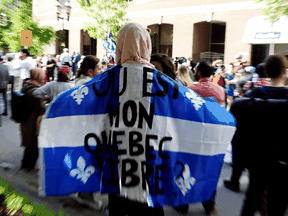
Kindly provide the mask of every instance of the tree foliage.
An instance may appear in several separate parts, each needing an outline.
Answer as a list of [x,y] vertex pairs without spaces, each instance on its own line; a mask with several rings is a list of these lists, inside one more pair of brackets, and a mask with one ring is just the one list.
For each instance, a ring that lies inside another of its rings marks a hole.
[[87,16],[92,20],[84,23],[84,30],[88,32],[89,36],[95,39],[104,39],[107,37],[107,33],[111,31],[113,38],[115,42],[117,34],[120,29],[128,20],[123,17],[126,15],[125,9],[129,6],[126,0],[76,0],[81,6],[81,8],[85,11]]
[[52,27],[50,26],[43,27],[39,27],[39,23],[36,19],[32,18],[32,0],[22,0],[18,2],[18,7],[13,7],[15,0],[1,0],[1,5],[7,8],[0,9],[1,13],[7,14],[7,20],[9,20],[6,25],[0,25],[0,39],[1,37],[0,45],[2,48],[8,45],[10,52],[19,52],[21,48],[25,48],[21,44],[21,30],[32,30],[32,46],[28,46],[28,52],[32,53],[37,56],[43,53],[43,46],[50,44],[56,37]]
[[264,8],[263,14],[268,17],[271,21],[275,21],[279,19],[279,18],[283,16],[287,16],[288,14],[288,1],[286,0],[253,0],[257,3],[261,3],[266,5],[267,7]]

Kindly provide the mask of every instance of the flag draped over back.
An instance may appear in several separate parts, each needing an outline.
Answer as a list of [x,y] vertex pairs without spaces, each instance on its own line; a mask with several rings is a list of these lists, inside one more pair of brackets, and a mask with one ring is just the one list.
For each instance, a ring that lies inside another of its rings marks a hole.
[[224,156],[235,130],[235,118],[211,98],[203,98],[193,91],[179,84],[159,71],[141,64],[124,64],[114,67],[95,77],[84,85],[68,90],[57,97],[52,103],[41,125],[39,146],[41,166],[39,176],[39,195],[49,196],[54,195],[64,195],[77,192],[95,192],[119,194],[132,200],[147,203],[151,207],[167,205],[173,206],[204,201],[210,199],[216,188]]

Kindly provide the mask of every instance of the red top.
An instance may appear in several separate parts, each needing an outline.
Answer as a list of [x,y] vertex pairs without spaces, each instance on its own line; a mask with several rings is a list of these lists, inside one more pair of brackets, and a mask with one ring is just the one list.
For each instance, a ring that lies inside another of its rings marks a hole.
[[188,88],[189,88],[201,95],[204,98],[209,97],[213,97],[222,105],[224,105],[225,99],[225,89],[217,84],[211,82],[209,77],[206,78],[202,78],[200,79],[198,84],[193,84],[188,86]]

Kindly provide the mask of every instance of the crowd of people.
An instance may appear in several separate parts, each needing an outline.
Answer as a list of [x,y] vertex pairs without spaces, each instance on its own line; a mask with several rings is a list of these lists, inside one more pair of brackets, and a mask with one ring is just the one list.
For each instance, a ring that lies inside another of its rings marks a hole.
[[[165,54],[150,54],[144,48],[140,50],[143,56],[147,57],[149,61],[130,58],[124,48],[117,55],[120,60],[116,64],[112,57],[100,60],[94,56],[81,56],[79,51],[75,51],[71,57],[66,47],[61,55],[43,55],[35,59],[24,49],[21,55],[16,54],[14,58],[8,57],[6,62],[0,59],[0,90],[4,97],[5,105],[4,115],[8,115],[7,100],[7,87],[11,82],[11,89],[27,94],[34,108],[27,122],[21,123],[22,145],[25,149],[21,168],[29,172],[37,170],[36,164],[38,157],[38,140],[39,130],[46,105],[54,99],[56,95],[67,90],[84,84],[94,78],[94,77],[117,64],[129,63],[146,64],[165,74],[174,81],[196,92],[204,98],[213,97],[218,103],[229,111],[234,99],[246,97],[274,98],[278,99],[287,98],[287,72],[288,62],[286,57],[279,54],[270,56],[262,63],[255,67],[250,65],[239,54],[235,56],[235,61],[225,65],[221,59],[213,58],[211,63],[204,61],[194,62],[191,57],[181,64]],[[233,168],[231,180],[224,180],[224,186],[235,192],[240,192],[239,180],[242,172],[245,168],[241,162],[242,155],[238,154],[239,143],[241,132],[237,129],[232,140],[233,160]],[[253,176],[250,180],[250,185],[243,206],[241,216],[253,215],[260,208],[260,204],[263,197],[257,193],[257,182],[262,181]],[[284,216],[288,201],[286,195],[284,202],[274,203],[268,206],[268,212],[270,216],[280,215]],[[109,198],[111,211],[109,215],[119,215],[119,207],[128,205],[130,201],[111,196]],[[217,213],[215,200],[216,190],[210,200],[202,202],[206,215],[213,215]],[[175,210],[183,214],[188,214],[189,205],[175,206]],[[149,211],[149,215],[164,215],[163,209],[156,209]],[[135,51],[135,57],[139,47],[148,47],[141,39]],[[144,206],[134,203],[138,212]],[[122,46],[126,43],[119,41],[117,45]],[[129,210],[131,215],[137,214]],[[257,199],[257,205],[252,203]],[[57,77],[53,76],[57,70]]]

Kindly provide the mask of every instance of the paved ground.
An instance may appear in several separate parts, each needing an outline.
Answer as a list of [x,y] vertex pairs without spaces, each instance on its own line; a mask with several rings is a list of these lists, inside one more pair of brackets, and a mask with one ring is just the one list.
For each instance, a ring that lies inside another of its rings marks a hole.
[[[103,212],[98,212],[89,208],[89,207],[76,202],[75,200],[68,196],[56,197],[38,197],[37,188],[38,190],[38,173],[28,174],[22,171],[19,171],[21,158],[22,160],[23,149],[20,145],[20,139],[19,124],[14,123],[9,116],[2,116],[2,125],[0,128],[0,176],[6,181],[12,183],[15,188],[20,192],[28,196],[30,200],[39,205],[43,205],[47,203],[47,209],[52,210],[57,213],[62,208],[64,209],[64,213],[68,213],[69,215],[86,216],[91,215],[102,216],[107,215]],[[228,164],[224,164],[218,184],[216,201],[219,214],[219,216],[238,216],[239,214],[247,186],[248,181],[247,172],[245,172],[241,179],[241,193],[235,193],[230,191],[223,186],[223,179],[230,179],[231,168]],[[200,204],[191,204],[190,207],[188,216],[204,216],[205,214],[202,205]],[[165,216],[176,216],[180,215],[170,207],[164,207]],[[100,199],[107,205],[107,196],[102,196]],[[0,98],[0,107],[1,105],[1,96]],[[12,113],[9,109],[9,115]]]

